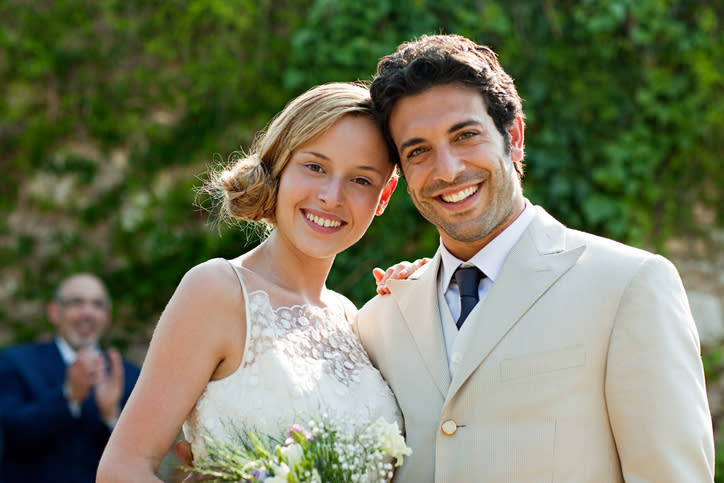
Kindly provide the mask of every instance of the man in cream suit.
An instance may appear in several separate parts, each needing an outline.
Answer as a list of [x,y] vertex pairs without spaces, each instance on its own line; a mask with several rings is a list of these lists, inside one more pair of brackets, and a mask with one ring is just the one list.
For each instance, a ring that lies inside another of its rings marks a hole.
[[[567,228],[524,198],[520,182],[524,152],[524,118],[516,88],[491,50],[459,36],[438,35],[401,45],[397,52],[382,59],[370,90],[406,179],[410,196],[421,214],[438,227],[442,244],[432,260],[407,280],[389,280],[390,295],[374,297],[359,313],[358,329],[362,342],[392,388],[404,413],[407,441],[414,451],[396,475],[395,482],[595,482],[713,482],[714,455],[712,430],[697,332],[679,275],[672,264],[660,256]],[[461,264],[476,266],[464,273],[480,273],[471,295],[456,271]],[[474,304],[466,319],[458,322],[462,311]]]

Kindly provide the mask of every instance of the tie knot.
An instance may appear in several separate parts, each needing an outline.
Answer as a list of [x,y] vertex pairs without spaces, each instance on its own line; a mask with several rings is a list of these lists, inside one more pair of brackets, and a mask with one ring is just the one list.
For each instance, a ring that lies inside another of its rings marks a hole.
[[475,266],[470,267],[461,267],[456,270],[454,274],[454,277],[459,288],[461,296],[474,296],[477,301],[478,295],[478,289],[479,283],[484,274]]

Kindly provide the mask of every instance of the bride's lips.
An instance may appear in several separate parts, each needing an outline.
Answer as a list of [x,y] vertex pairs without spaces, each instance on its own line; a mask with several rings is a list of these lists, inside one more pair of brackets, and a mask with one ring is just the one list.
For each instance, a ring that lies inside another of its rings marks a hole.
[[321,230],[325,232],[335,231],[347,224],[345,221],[338,217],[330,214],[307,209],[303,209],[302,212],[304,218],[311,227],[317,230]]

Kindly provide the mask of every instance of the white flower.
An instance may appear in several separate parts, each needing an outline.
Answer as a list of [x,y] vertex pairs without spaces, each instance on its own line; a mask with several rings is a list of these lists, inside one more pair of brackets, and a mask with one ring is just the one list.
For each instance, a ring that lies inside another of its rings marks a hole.
[[412,452],[411,448],[407,447],[398,427],[397,422],[390,423],[386,422],[383,418],[379,418],[371,427],[380,435],[381,446],[385,453],[397,460],[395,466],[400,467],[404,461],[404,456],[409,456]]
[[290,473],[290,469],[285,462],[278,465],[272,462],[271,464],[274,474],[274,476],[266,479],[265,482],[274,483],[286,483],[288,474]]
[[304,454],[303,449],[300,444],[296,443],[281,448],[281,453],[284,458],[288,461],[290,467],[294,467],[298,464],[303,460]]

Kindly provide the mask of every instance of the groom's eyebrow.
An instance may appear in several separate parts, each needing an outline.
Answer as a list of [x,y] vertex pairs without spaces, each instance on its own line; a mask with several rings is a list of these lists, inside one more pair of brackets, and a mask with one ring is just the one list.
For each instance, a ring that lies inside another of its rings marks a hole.
[[[459,130],[471,125],[478,125],[481,123],[473,118],[468,120],[462,121],[455,124],[448,129],[448,134],[451,134]],[[400,145],[398,149],[401,151],[411,146],[421,143],[425,142],[425,138],[416,137],[407,140]]]
[[402,151],[408,147],[424,142],[424,138],[411,138],[400,145],[398,149],[400,151]]
[[459,130],[469,126],[472,125],[478,125],[481,123],[474,119],[468,119],[470,120],[462,121],[453,125],[448,131],[448,133],[452,133]]

